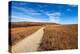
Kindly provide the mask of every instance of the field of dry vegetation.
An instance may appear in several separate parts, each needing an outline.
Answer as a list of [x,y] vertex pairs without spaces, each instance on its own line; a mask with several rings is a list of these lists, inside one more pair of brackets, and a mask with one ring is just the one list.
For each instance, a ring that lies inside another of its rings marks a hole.
[[77,27],[79,26],[76,25],[47,25],[45,29],[44,30],[44,35],[42,39],[42,43],[41,41],[40,46],[38,50],[41,51],[55,50],[59,50],[70,49],[77,49],[78,47],[78,32],[76,31],[78,31]]
[[9,45],[14,45],[21,40],[35,32],[43,26],[31,26],[29,27],[21,27],[11,28],[11,44]]
[[38,51],[44,51],[53,50],[57,50],[72,49],[77,49],[78,47],[78,26],[79,25],[75,24],[70,25],[72,24],[68,25],[62,25],[54,23],[31,23],[33,22],[29,23],[31,22],[26,23],[28,22],[24,23],[26,22],[22,23],[18,22],[20,23],[13,23],[11,24],[11,28],[9,29],[11,32],[9,36],[10,37],[12,37],[10,39],[11,43],[10,41],[9,46],[12,46],[19,42],[21,40],[30,35],[38,30],[43,27],[45,27],[44,30],[43,38],[42,39],[40,45],[38,49]]

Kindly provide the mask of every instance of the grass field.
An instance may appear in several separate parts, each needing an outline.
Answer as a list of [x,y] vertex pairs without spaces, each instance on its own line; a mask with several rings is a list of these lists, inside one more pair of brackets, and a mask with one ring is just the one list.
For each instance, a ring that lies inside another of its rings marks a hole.
[[10,33],[9,37],[10,35],[10,41],[9,45],[12,46],[10,45],[14,45],[21,40],[35,32],[39,29],[47,24],[50,25],[57,24],[55,23],[47,23],[35,22],[9,22],[10,24],[10,29],[9,27]]
[[41,51],[55,50],[59,50],[70,49],[77,49],[78,47],[78,36],[77,32],[78,34],[77,29],[77,25],[49,25],[48,27],[48,24],[44,30],[44,35],[42,39],[42,43],[41,41],[40,46],[38,50]]
[[42,27],[40,26],[32,26],[28,27],[21,27],[11,28],[11,45],[14,45],[21,40],[35,32]]
[[44,32],[43,37],[41,41],[40,45],[38,49],[38,51],[44,51],[53,50],[57,50],[72,49],[77,49],[78,47],[78,25],[76,24],[62,25],[54,23],[41,23],[37,22],[39,23],[34,22],[36,23],[28,22],[29,23],[25,22],[21,22],[23,23],[20,22],[18,23],[13,23],[12,22],[11,27],[12,28],[8,29],[12,31],[10,33],[12,34],[8,37],[11,37],[11,41],[10,39],[11,43],[10,46],[13,46],[14,45],[25,38],[26,37],[27,37],[41,28],[44,27]]

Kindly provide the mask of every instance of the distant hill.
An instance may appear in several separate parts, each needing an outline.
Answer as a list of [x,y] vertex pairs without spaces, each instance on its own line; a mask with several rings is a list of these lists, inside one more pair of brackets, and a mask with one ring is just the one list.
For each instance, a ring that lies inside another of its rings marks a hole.
[[33,26],[39,26],[52,25],[59,25],[57,23],[53,23],[41,22],[9,22],[12,28],[13,27],[20,27]]

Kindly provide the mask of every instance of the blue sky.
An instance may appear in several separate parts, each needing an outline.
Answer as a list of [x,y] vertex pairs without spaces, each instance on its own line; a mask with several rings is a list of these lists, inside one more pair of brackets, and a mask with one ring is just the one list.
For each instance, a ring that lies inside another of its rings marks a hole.
[[13,2],[9,2],[9,8],[12,10],[8,12],[10,12],[10,15],[9,15],[11,19],[11,22],[49,22],[53,23],[68,24],[77,24],[78,18],[78,6],[76,5],[60,4],[55,4],[43,3],[39,3],[25,2],[15,1],[11,1]]

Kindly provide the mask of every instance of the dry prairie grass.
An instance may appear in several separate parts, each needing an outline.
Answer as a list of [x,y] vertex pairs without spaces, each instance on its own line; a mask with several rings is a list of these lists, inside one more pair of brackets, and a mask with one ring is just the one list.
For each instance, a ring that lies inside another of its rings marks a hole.
[[15,45],[17,42],[30,35],[35,32],[40,28],[46,25],[47,24],[51,24],[49,25],[53,24],[57,24],[55,23],[47,23],[35,22],[8,22],[10,23],[9,34],[10,34],[9,37],[10,37],[9,41],[10,41],[9,45],[12,46],[10,45]]
[[11,27],[13,28],[18,27],[24,27],[35,26],[39,26],[52,25],[57,25],[57,23],[53,23],[41,22],[8,22],[11,23]]
[[11,28],[11,36],[10,34],[11,40],[10,39],[11,42],[10,46],[13,45],[14,45],[21,40],[35,32],[43,26],[31,26],[29,27],[19,27]]
[[49,24],[51,23],[35,23],[37,22],[33,23],[29,22],[30,23],[25,22],[27,23],[23,22],[25,23],[20,22],[22,23],[18,22],[20,23],[15,23],[11,25],[11,36],[10,34],[11,40],[10,40],[11,42],[10,46],[14,45],[20,41],[21,40],[35,32],[42,27],[46,27],[44,29],[44,34],[40,44],[40,48],[39,46],[38,51],[42,51],[53,50],[57,50],[72,49],[77,49],[78,47],[78,27],[77,29],[78,25],[77,24],[71,25],[62,25],[54,23]]
[[55,50],[59,50],[68,49],[77,49],[78,47],[77,43],[78,45],[78,38],[77,25],[50,25],[52,26],[49,25],[48,24],[44,30],[44,35],[42,39],[42,43],[41,41],[40,46],[38,50],[41,51]]

